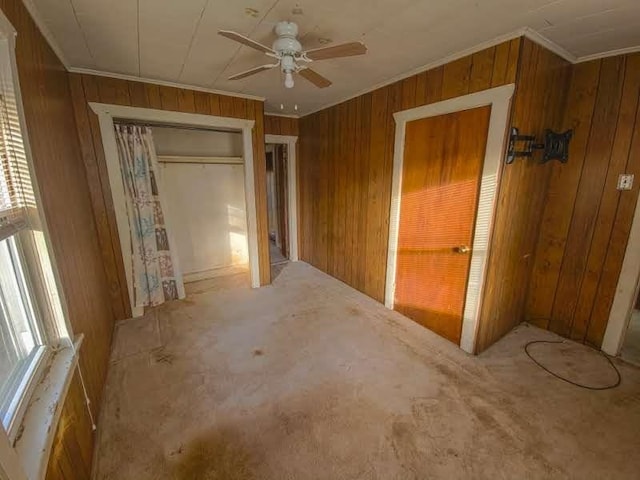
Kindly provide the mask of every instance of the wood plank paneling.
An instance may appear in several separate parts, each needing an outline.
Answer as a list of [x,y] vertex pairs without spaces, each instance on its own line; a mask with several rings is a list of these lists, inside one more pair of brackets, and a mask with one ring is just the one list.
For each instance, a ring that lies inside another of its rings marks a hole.
[[537,241],[534,271],[527,299],[526,318],[539,325],[575,339],[597,346],[601,345],[622,264],[639,190],[637,185],[630,191],[620,192],[616,190],[617,175],[624,172],[639,174],[640,167],[640,54],[603,59],[576,65],[573,71],[567,110],[564,119],[564,128],[573,128],[575,133],[571,146],[569,164],[554,164],[553,178],[547,196],[542,228]]
[[[185,89],[179,89],[178,94],[178,110],[182,112],[189,113],[196,113],[195,102],[194,91]],[[243,115],[239,118],[245,118],[246,112],[243,112]]]
[[[481,352],[500,338],[522,321],[537,236],[543,213],[546,192],[552,168],[552,164],[541,164],[537,161],[520,159],[511,165],[503,166],[500,182],[485,283],[476,350]],[[509,50],[519,51],[519,65],[516,81],[516,92],[512,104],[511,124],[524,132],[533,134],[540,138],[547,127],[558,131],[561,125],[571,66],[559,57],[527,39],[522,39],[518,48],[512,43]]]
[[90,474],[93,456],[93,433],[90,418],[86,410],[82,388],[78,374],[75,373],[69,388],[69,392],[57,427],[52,448],[45,480],[71,480],[80,479],[87,480],[91,478]]
[[485,90],[491,87],[496,54],[496,47],[492,47],[481,51],[472,56],[472,62],[469,85],[469,93],[472,93]]
[[[145,82],[144,87],[147,96],[148,108],[157,109],[162,109],[162,103],[160,91],[160,86],[146,83]],[[132,83],[140,83],[138,82],[129,82]]]
[[444,67],[441,66],[427,72],[426,92],[425,95],[424,104],[434,103],[442,99],[442,85],[443,81]]
[[472,90],[514,82],[520,42],[519,38],[442,66],[416,75],[300,119],[300,214],[301,258],[380,301],[384,298],[395,125],[392,113],[467,93]]
[[444,100],[468,94],[470,87],[470,80],[473,56],[466,56],[444,65],[442,85],[442,93],[441,100]]
[[495,47],[494,51],[493,68],[491,79],[491,86],[499,86],[507,83],[507,72],[510,50],[510,42],[505,42]]
[[266,114],[264,118],[265,124],[265,134],[269,134],[291,136],[299,136],[299,121],[297,118],[287,117],[283,117],[275,115],[270,115]]
[[574,133],[570,147],[571,161],[561,168],[554,166],[552,173],[542,222],[536,248],[535,261],[529,289],[526,311],[527,320],[542,328],[547,328],[555,296],[555,292],[570,222],[585,154],[596,95],[600,69],[600,62],[590,62],[576,65],[573,69],[564,122],[564,127],[573,129]]
[[[179,106],[179,89],[177,88],[166,86],[159,86],[160,103],[162,111],[163,110],[180,111]],[[105,77],[95,77],[96,83],[100,83],[104,81],[103,78]]]
[[[260,101],[250,101],[249,106],[246,110],[248,118],[255,120],[253,144],[254,152],[254,178],[256,201],[258,246],[258,250],[260,270],[260,281],[261,285],[268,285],[271,281],[267,207],[267,192],[266,163],[264,137],[264,102]],[[219,96],[222,99],[227,97]]]
[[600,80],[602,87],[598,89],[595,108],[590,130],[599,134],[590,136],[577,193],[567,240],[567,246],[564,253],[549,328],[565,336],[570,334],[582,282],[584,277],[587,259],[592,240],[608,167],[610,154],[616,130],[616,121],[619,111],[623,84],[622,63],[620,58],[603,60]]
[[[98,132],[99,128],[96,118],[90,117],[87,106],[74,101],[74,112],[82,156],[92,199],[92,205],[102,253],[107,277],[109,281],[109,288],[114,312],[117,318],[128,318],[131,312],[129,304],[125,302],[128,294],[124,280],[124,264],[119,251],[114,251],[114,246],[111,240],[112,235],[117,234],[117,226],[111,221],[115,218],[108,216],[108,208],[113,208],[111,198],[104,199],[104,184],[108,184],[106,168],[101,169],[94,152],[94,132]],[[80,76],[71,76],[69,80],[72,98],[79,96],[86,97],[85,87]],[[89,93],[89,98],[98,101],[97,89],[94,84],[87,84],[87,89],[94,93]]]
[[144,107],[190,113],[199,113],[251,119],[256,121],[254,131],[254,172],[255,176],[259,258],[261,270],[261,285],[270,283],[266,199],[266,165],[264,157],[263,102],[132,81],[126,81],[90,75],[69,74],[69,82],[71,86],[77,129],[91,193],[91,204],[97,221],[99,239],[109,283],[113,306],[117,319],[127,318],[131,315],[130,306],[115,214],[98,120],[87,102],[95,102]]
[[[546,128],[560,128],[571,65],[527,39],[515,39],[367,93],[371,101],[370,108],[356,107],[356,127],[352,129],[350,111],[359,99],[351,100],[300,119],[301,156],[300,161],[300,201],[302,258],[380,301],[384,299],[392,165],[395,125],[392,115],[398,111],[510,83],[517,84],[512,110],[512,125],[540,136]],[[484,295],[478,346],[479,351],[496,341],[522,319],[537,236],[552,166],[520,161],[504,170],[500,185],[492,248],[499,253],[490,257]],[[367,148],[362,148],[362,136],[368,139]],[[356,178],[367,179],[365,189]],[[344,265],[350,268],[350,274],[345,274]]]
[[205,92],[196,91],[194,94],[194,98],[195,112],[199,114],[211,115],[211,104],[209,98],[209,94]]
[[147,93],[145,89],[145,84],[137,82],[128,82],[129,94],[131,106],[145,108],[149,108],[149,101],[147,97]]
[[[51,244],[68,308],[69,322],[75,334],[83,333],[85,338],[80,354],[80,362],[94,413],[99,413],[110,348],[114,317],[109,285],[103,262],[103,250],[99,240],[97,225],[91,203],[94,193],[88,185],[88,176],[95,175],[95,171],[85,172],[83,161],[84,150],[79,145],[67,72],[38,29],[21,1],[17,0],[0,0],[0,7],[17,31],[16,44],[16,57],[25,116],[35,172],[42,200],[42,209],[48,225]],[[93,451],[93,435],[84,403],[84,396],[76,374],[63,407],[61,426],[57,427],[54,443],[54,454],[49,461],[48,479],[88,480]],[[64,457],[55,453],[65,451]]]

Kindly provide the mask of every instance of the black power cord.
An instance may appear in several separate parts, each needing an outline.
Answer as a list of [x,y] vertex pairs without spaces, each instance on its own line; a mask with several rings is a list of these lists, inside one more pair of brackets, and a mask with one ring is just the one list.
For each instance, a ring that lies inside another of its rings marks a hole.
[[607,386],[597,387],[581,384],[561,376],[548,369],[534,358],[529,351],[529,347],[534,344],[544,343],[549,344],[560,344],[567,343],[564,341],[557,341],[537,340],[535,341],[530,341],[525,345],[524,350],[528,357],[538,366],[553,376],[572,385],[585,389],[598,391],[612,389],[618,387],[621,383],[622,378],[620,372],[611,360],[610,357],[603,352],[597,351],[605,357],[617,375],[617,379],[615,383]]

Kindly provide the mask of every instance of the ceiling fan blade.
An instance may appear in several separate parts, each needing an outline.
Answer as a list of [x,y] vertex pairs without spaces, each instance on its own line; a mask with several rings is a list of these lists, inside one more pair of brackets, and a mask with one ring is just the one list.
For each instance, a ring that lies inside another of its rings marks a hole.
[[351,42],[343,44],[315,49],[305,52],[306,57],[311,60],[322,60],[334,58],[361,55],[367,53],[367,48],[362,42]]
[[275,54],[274,50],[251,39],[234,31],[220,30],[218,34],[225,37],[262,52],[267,53]]
[[308,68],[303,68],[298,71],[298,74],[319,88],[325,88],[331,85],[333,83],[327,79],[313,70]]
[[236,80],[244,78],[261,72],[275,67],[278,65],[276,64],[271,64],[267,65],[264,65],[247,70],[236,74],[229,77],[228,80]]

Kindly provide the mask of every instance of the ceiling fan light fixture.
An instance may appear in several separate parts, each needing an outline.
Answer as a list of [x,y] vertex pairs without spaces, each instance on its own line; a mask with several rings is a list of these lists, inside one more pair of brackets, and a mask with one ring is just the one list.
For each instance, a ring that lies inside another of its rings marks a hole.
[[[298,26],[293,22],[283,21],[277,23],[274,30],[278,38],[273,42],[272,49],[244,35],[230,30],[218,30],[220,35],[261,52],[274,59],[276,63],[260,66],[231,76],[228,80],[238,80],[278,66],[285,75],[284,83],[285,87],[290,89],[294,87],[293,73],[298,74],[319,88],[327,88],[333,83],[307,66],[299,65],[315,61],[354,56],[364,54],[368,50],[362,42],[351,42],[333,46],[317,48],[310,50],[303,51],[302,46],[298,40]],[[324,38],[323,42],[330,43],[332,39]]]
[[285,79],[284,84],[286,88],[293,88],[294,86],[294,81],[292,73],[289,71],[288,70],[285,74]]

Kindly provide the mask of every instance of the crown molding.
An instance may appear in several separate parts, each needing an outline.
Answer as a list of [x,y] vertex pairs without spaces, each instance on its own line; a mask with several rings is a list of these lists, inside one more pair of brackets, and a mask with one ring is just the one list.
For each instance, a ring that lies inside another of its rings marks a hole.
[[71,67],[66,69],[71,73],[85,74],[131,81],[135,81],[145,83],[191,90],[227,96],[242,98],[264,102],[266,97],[263,97],[235,92],[232,92],[185,84],[131,75],[103,71],[84,68]]
[[624,48],[595,54],[587,55],[579,57],[575,63],[580,63],[609,57],[629,54],[636,53],[640,52],[640,45],[637,46]]
[[516,38],[525,37],[555,53],[572,64],[577,62],[577,57],[561,47],[537,32],[528,27],[523,27],[506,34],[498,36],[469,48],[459,51],[437,60],[413,69],[409,71],[386,80],[371,87],[360,91],[355,94],[313,110],[300,116],[302,117],[310,115],[386,86],[387,86],[422,72],[433,69],[467,56]]
[[302,117],[310,115],[363,95],[405,79],[412,76],[438,67],[485,49],[516,38],[524,36],[524,29],[519,29],[507,34],[499,36],[466,49],[454,53],[447,56],[392,77],[372,86],[340,100],[333,102],[304,114]]
[[578,60],[576,56],[543,35],[528,27],[524,27],[521,31],[523,36],[536,43],[542,46],[574,65]]
[[299,115],[291,114],[273,113],[269,112],[265,112],[264,115],[268,116],[277,117],[290,118],[299,119],[300,117]]
[[52,33],[46,25],[46,24],[32,0],[22,0],[23,3],[30,15],[36,25],[36,26],[58,58],[65,67],[65,68],[69,69],[69,63],[67,59]]

